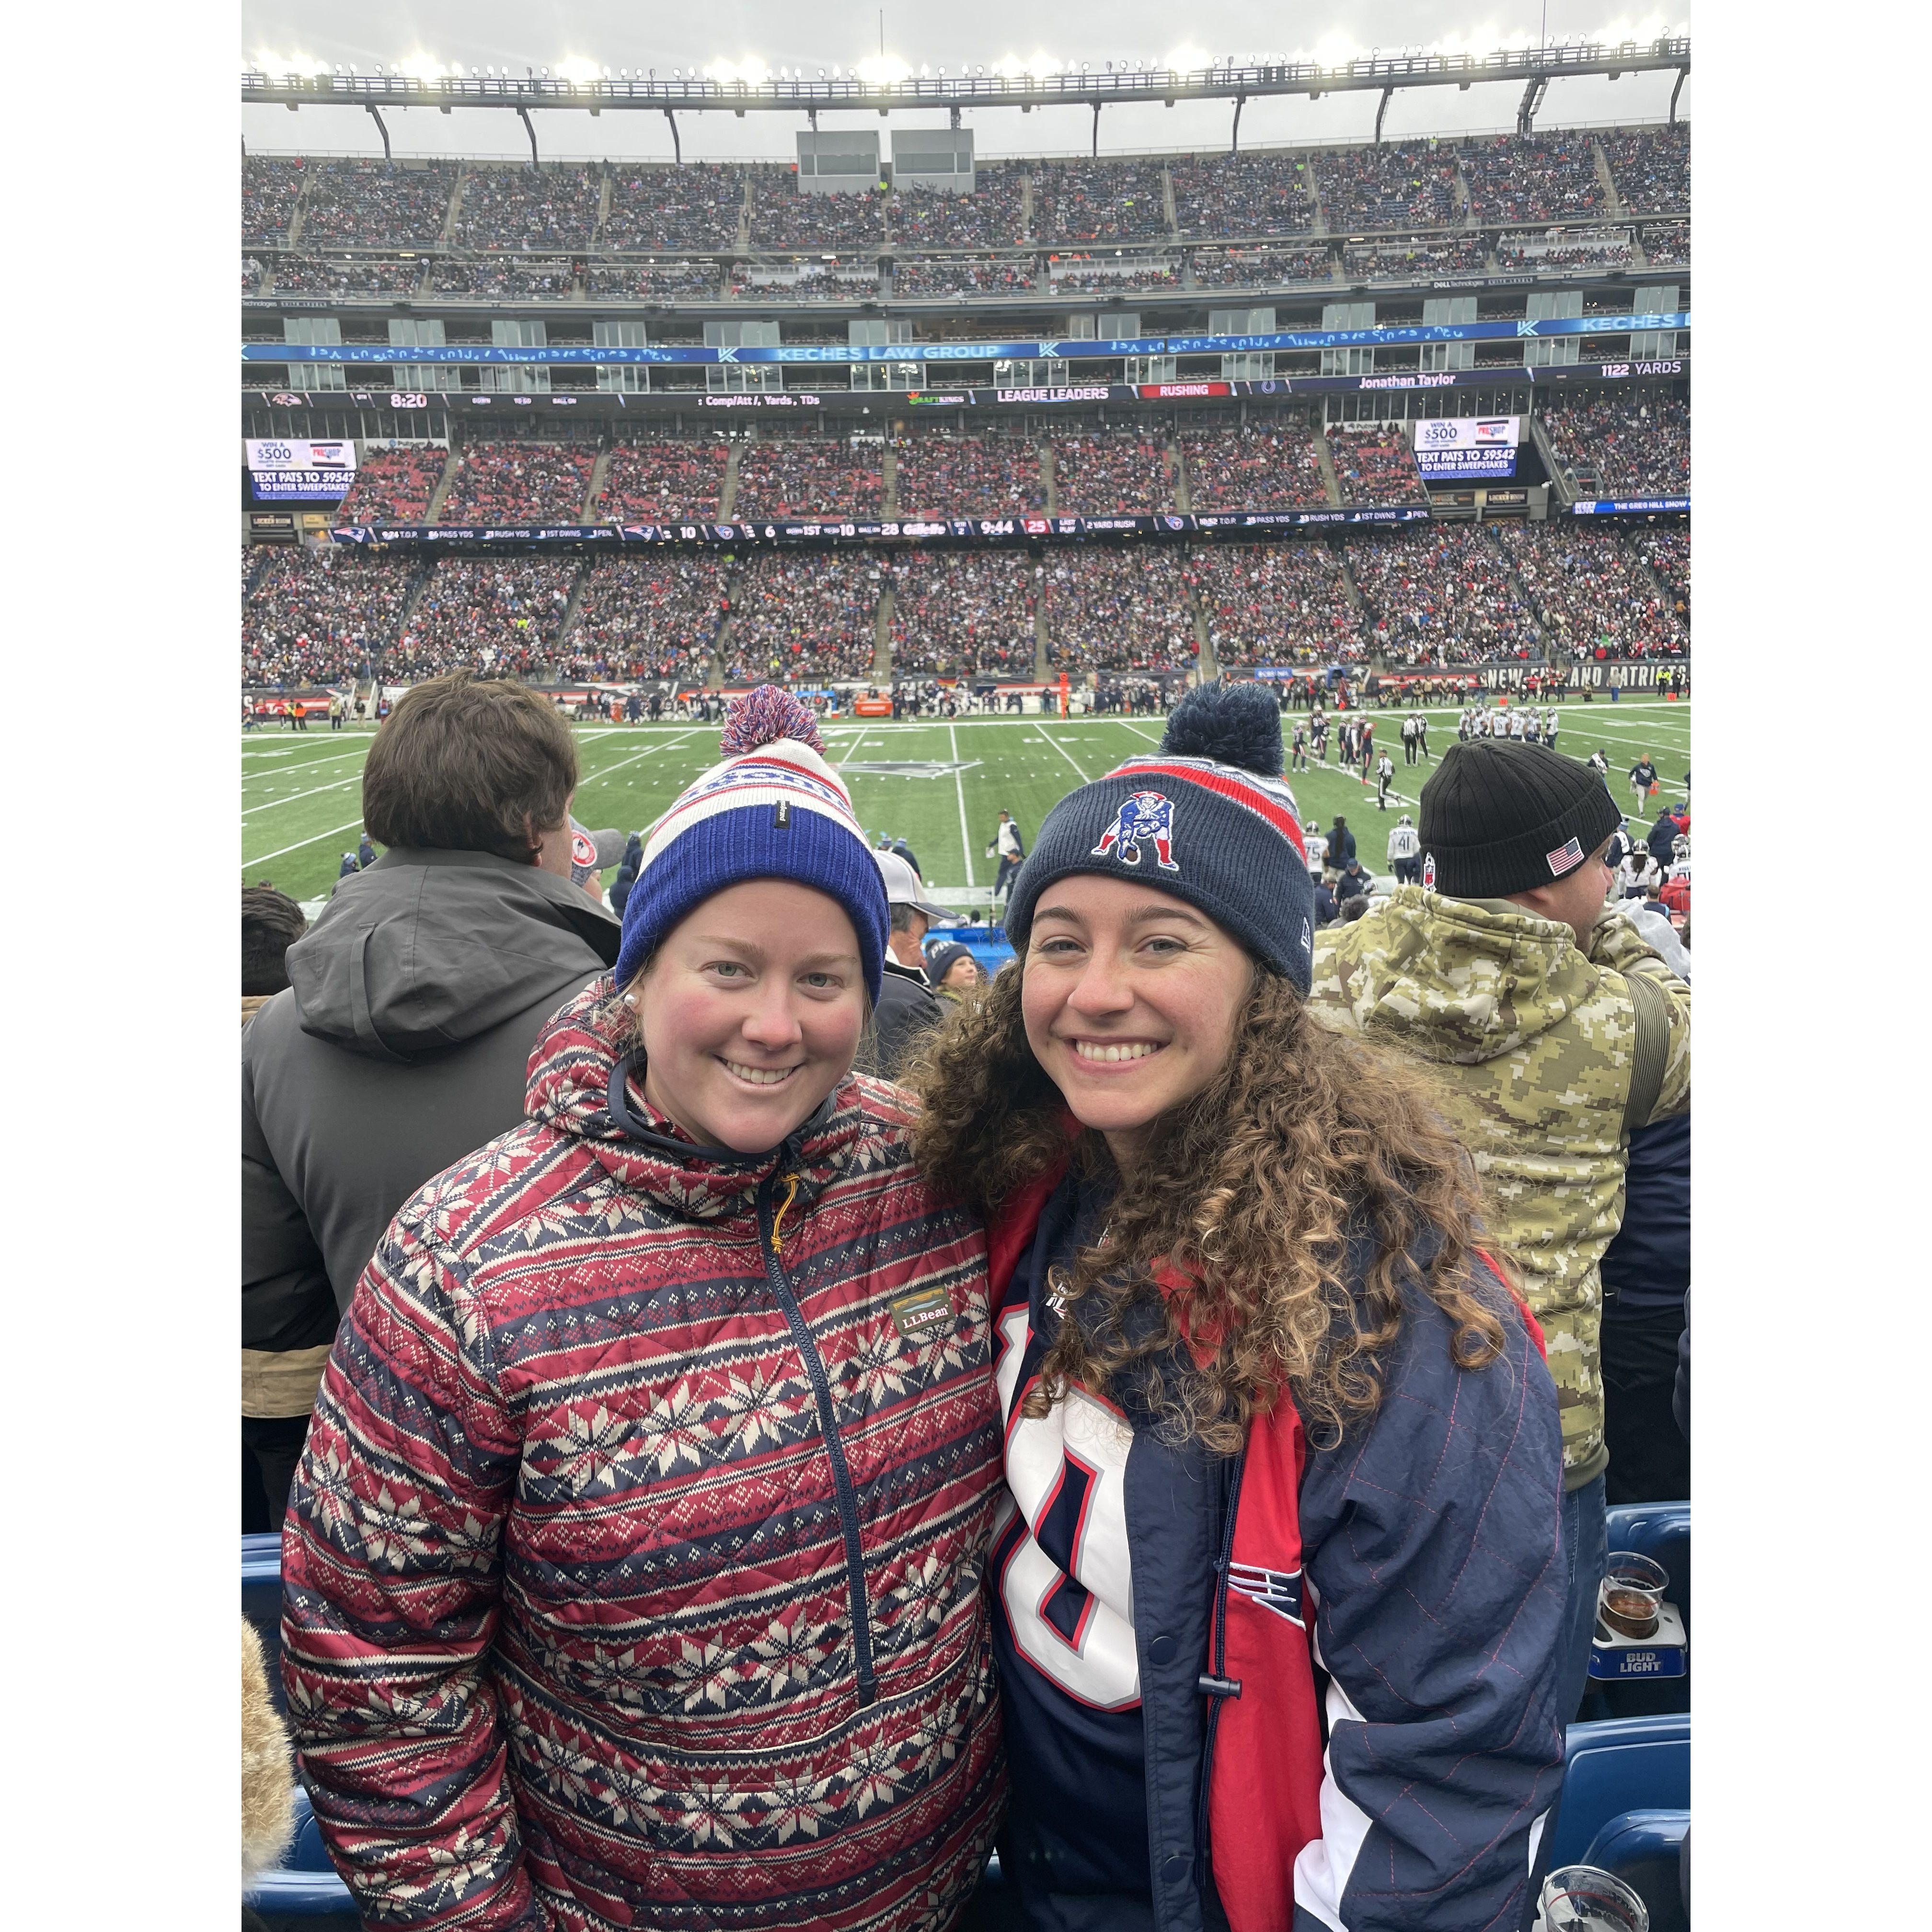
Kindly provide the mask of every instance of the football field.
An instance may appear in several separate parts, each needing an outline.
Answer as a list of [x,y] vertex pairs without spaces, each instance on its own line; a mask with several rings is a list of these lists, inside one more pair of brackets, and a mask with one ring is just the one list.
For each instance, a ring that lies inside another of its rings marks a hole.
[[[1043,816],[1066,790],[1159,744],[1161,718],[1036,717],[896,721],[832,720],[821,726],[831,762],[841,768],[868,835],[904,838],[937,900],[960,909],[986,905],[997,864],[986,856],[1002,807],[1012,812],[1030,850]],[[360,835],[360,773],[372,734],[367,728],[332,733],[324,726],[299,734],[267,726],[242,735],[242,883],[268,883],[304,903],[326,898]],[[688,782],[717,759],[720,725],[575,725],[581,776],[574,814],[590,829],[645,830]],[[1600,746],[1610,759],[1612,795],[1627,812],[1634,805],[1625,773],[1646,752],[1657,766],[1660,790],[1641,816],[1646,826],[1660,803],[1683,797],[1690,760],[1690,704],[1600,700],[1562,706],[1557,749],[1580,760]],[[1403,764],[1398,712],[1372,713],[1396,769],[1388,813],[1377,812],[1374,789],[1333,764],[1288,775],[1304,820],[1318,817],[1325,829],[1339,812],[1348,820],[1366,869],[1385,872],[1385,837],[1399,811],[1410,811],[1432,766]],[[1456,710],[1430,710],[1431,753],[1437,758],[1454,739]],[[1286,740],[1299,712],[1284,718]]]

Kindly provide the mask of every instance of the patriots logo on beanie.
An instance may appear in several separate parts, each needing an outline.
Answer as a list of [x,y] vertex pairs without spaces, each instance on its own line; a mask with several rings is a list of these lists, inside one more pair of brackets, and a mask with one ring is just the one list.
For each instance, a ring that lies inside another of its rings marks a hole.
[[1091,856],[1106,856],[1118,847],[1121,862],[1140,863],[1142,842],[1150,843],[1160,869],[1176,872],[1180,868],[1172,856],[1174,811],[1174,804],[1161,793],[1139,790],[1124,802],[1098,844],[1092,850]]

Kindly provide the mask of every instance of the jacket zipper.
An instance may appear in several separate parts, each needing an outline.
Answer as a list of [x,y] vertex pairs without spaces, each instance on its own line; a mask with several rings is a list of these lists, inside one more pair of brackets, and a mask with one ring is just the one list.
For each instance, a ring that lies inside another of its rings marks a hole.
[[[856,1492],[840,1435],[826,1369],[784,1270],[772,1200],[780,1174],[776,1168],[760,1186],[758,1206],[763,1254],[770,1285],[784,1313],[812,1382],[830,1462],[844,1550],[860,1708],[876,1702],[878,1694]],[[787,1206],[796,1190],[799,1176],[795,1173],[785,1177],[790,1185]]]
[[1215,1562],[1216,1586],[1211,1621],[1212,1639],[1212,1673],[1202,1678],[1199,1686],[1208,1698],[1197,1794],[1196,1826],[1196,1873],[1204,1882],[1210,1873],[1210,1829],[1212,1765],[1219,1718],[1227,1697],[1240,1696],[1240,1683],[1230,1684],[1226,1676],[1225,1629],[1232,1542],[1245,1460],[1245,1449],[1234,1465],[1222,1506],[1224,1513],[1220,1547]]

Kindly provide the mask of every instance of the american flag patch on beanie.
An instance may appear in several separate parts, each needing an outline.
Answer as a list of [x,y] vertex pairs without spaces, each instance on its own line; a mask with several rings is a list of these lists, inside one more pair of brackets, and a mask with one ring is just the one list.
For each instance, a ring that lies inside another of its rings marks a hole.
[[1553,876],[1560,877],[1582,861],[1585,855],[1577,838],[1573,836],[1563,847],[1546,854],[1546,860]]

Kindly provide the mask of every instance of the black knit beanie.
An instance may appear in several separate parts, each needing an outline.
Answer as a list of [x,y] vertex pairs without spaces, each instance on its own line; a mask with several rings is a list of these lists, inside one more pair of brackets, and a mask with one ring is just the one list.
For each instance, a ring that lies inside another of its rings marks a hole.
[[1283,778],[1279,704],[1260,684],[1199,686],[1174,707],[1158,751],[1132,758],[1110,773],[1064,796],[1048,815],[1013,884],[1005,928],[1012,944],[1023,955],[1034,908],[1042,892],[1059,879],[1081,872],[1128,879],[1178,897],[1208,914],[1256,957],[1306,994],[1312,976],[1313,894],[1294,796]]
[[1587,766],[1540,746],[1517,740],[1475,740],[1451,743],[1421,791],[1419,833],[1424,854],[1424,884],[1440,892],[1460,898],[1498,898],[1547,885],[1571,872],[1621,825],[1621,814],[1600,778]]

